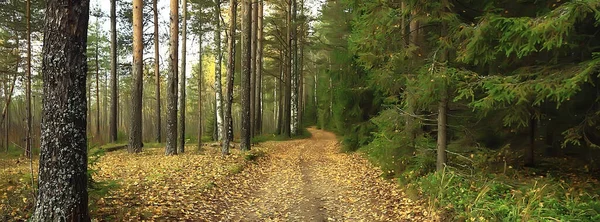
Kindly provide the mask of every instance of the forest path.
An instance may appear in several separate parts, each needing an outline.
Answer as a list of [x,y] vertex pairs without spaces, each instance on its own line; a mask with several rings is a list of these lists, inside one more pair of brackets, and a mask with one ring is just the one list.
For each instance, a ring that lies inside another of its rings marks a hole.
[[[92,215],[99,221],[303,221],[426,221],[425,211],[421,205],[408,199],[395,183],[381,178],[381,171],[370,163],[359,153],[340,153],[340,146],[334,134],[316,129],[309,129],[312,138],[286,141],[272,141],[259,144],[246,154],[235,148],[229,156],[222,156],[217,149],[207,147],[199,153],[190,147],[184,154],[173,156],[164,156],[164,148],[149,148],[138,154],[129,154],[124,150],[113,152],[102,157],[94,167],[98,172],[94,179],[103,182],[115,181],[119,185],[101,199],[93,201]],[[247,160],[249,154],[262,154],[266,154],[255,161]]]
[[[219,219],[226,221],[424,221],[423,208],[409,200],[398,188],[396,184],[384,180],[379,176],[381,172],[358,154],[350,154],[340,153],[339,144],[334,134],[316,129],[309,129],[312,137],[307,139],[279,142],[270,142],[260,145],[268,148],[268,156],[263,158],[259,163],[245,170],[227,183],[246,184],[239,188],[250,190],[246,192],[238,192],[238,197],[222,199],[222,209],[224,217]],[[228,195],[216,195],[224,197]],[[221,187],[232,187],[225,185]]]

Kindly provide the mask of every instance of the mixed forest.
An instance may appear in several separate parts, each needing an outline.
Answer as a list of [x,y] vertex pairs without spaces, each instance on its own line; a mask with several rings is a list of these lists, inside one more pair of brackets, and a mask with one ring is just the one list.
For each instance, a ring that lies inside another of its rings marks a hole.
[[0,220],[62,221],[181,220],[222,221],[354,221],[600,221],[600,161],[600,0],[322,0],[112,0],[108,1],[72,0],[0,0],[0,55]]

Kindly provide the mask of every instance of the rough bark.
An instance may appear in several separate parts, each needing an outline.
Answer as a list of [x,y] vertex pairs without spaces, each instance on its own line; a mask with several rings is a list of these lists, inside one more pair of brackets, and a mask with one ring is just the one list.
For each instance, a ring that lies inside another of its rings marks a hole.
[[[233,99],[234,78],[235,72],[235,35],[236,19],[232,19],[229,24],[227,48],[228,48],[227,70],[226,85],[226,94],[224,108],[225,108],[224,113],[224,127],[223,129],[227,131],[223,133],[224,137],[221,150],[223,155],[228,155],[230,142],[233,140],[232,111],[231,111]],[[237,18],[237,9],[236,11],[237,4],[236,0],[230,0],[230,11],[229,18]]]
[[257,36],[256,49],[255,68],[256,78],[255,85],[256,83],[255,92],[255,102],[256,104],[254,110],[255,110],[254,119],[254,134],[259,136],[262,132],[262,97],[262,82],[263,60],[263,42],[264,38],[263,27],[263,22],[264,4],[263,0],[258,0],[257,4]]
[[154,63],[155,85],[156,108],[155,113],[157,119],[156,123],[156,141],[160,143],[162,139],[161,137],[162,131],[161,105],[161,96],[160,91],[161,89],[160,84],[161,80],[160,71],[159,36],[158,9],[157,4],[157,0],[153,0],[153,9],[154,31]]
[[250,48],[251,52],[251,59],[250,64],[251,74],[250,83],[251,87],[250,92],[250,103],[251,105],[250,110],[251,124],[250,122],[251,130],[251,136],[253,136],[257,133],[255,132],[256,110],[257,105],[256,98],[256,71],[257,39],[257,27],[258,13],[257,0],[251,0],[251,44]]
[[222,0],[215,0],[215,13],[214,18],[216,27],[214,32],[215,44],[216,61],[215,70],[215,85],[216,107],[216,120],[217,128],[215,129],[217,133],[217,139],[218,141],[222,140],[223,136],[222,134],[223,130],[223,110],[222,81],[222,77],[221,73],[222,67],[221,68],[222,60],[221,37],[221,28],[220,11],[221,13],[220,2]]
[[143,74],[143,26],[142,22],[143,16],[142,12],[143,4],[143,0],[133,0],[133,54],[132,77],[131,107],[130,114],[130,123],[129,142],[128,151],[131,153],[139,153],[142,149],[142,106]]
[[186,94],[186,51],[187,43],[186,39],[187,35],[187,20],[186,16],[187,12],[187,0],[182,0],[182,41],[181,64],[181,68],[179,81],[180,85],[179,87],[180,91],[179,104],[179,109],[180,113],[179,118],[179,134],[178,153],[184,153],[185,149],[185,128]]
[[109,133],[110,141],[114,143],[117,139],[117,127],[118,105],[117,78],[117,43],[116,20],[116,0],[111,0],[110,14],[111,32],[111,103],[111,107]]
[[251,73],[251,7],[250,0],[242,0],[241,38],[241,88],[241,106],[242,110],[241,121],[241,141],[240,148],[244,151],[250,150],[251,126],[251,118],[250,111],[251,107],[250,98],[251,83],[250,85]]
[[170,31],[169,64],[169,70],[167,84],[167,134],[165,155],[177,155],[177,104],[178,94],[177,90],[178,76],[178,40],[179,32],[178,21],[179,17],[178,10],[179,7],[178,0],[170,0]]
[[90,221],[88,206],[87,179],[87,148],[86,125],[87,119],[86,82],[87,68],[86,48],[89,8],[89,1],[48,0],[46,6],[46,14],[44,30],[42,71],[43,81],[43,109],[41,129],[41,148],[39,170],[39,190],[31,221]]
[[26,85],[26,119],[27,117],[26,126],[27,124],[26,131],[26,142],[25,153],[28,158],[32,159],[31,150],[31,133],[32,129],[31,94],[31,23],[31,0],[27,0],[26,4],[27,40],[27,56]]
[[290,125],[292,135],[298,135],[298,96],[298,65],[297,28],[298,30],[297,21],[297,0],[292,0],[292,7],[291,14],[292,12],[291,25],[291,53],[291,127]]

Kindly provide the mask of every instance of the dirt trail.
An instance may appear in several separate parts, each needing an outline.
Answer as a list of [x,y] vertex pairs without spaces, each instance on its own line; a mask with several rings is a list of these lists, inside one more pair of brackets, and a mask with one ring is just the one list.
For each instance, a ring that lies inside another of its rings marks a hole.
[[425,221],[422,207],[406,198],[396,185],[379,177],[380,171],[359,155],[339,153],[339,145],[333,133],[313,129],[309,129],[313,136],[309,139],[280,142],[270,142],[262,145],[270,151],[268,156],[221,185],[217,184],[217,187],[212,195],[214,203],[220,206],[215,209],[222,217],[211,218],[223,221]]

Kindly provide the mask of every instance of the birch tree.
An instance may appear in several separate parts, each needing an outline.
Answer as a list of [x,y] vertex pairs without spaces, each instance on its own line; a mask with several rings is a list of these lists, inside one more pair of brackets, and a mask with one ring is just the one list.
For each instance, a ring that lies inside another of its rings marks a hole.
[[230,0],[229,16],[231,20],[229,24],[228,33],[227,45],[228,51],[227,67],[226,90],[226,98],[224,106],[225,110],[224,127],[225,132],[223,132],[224,137],[222,147],[222,154],[225,155],[229,154],[229,145],[232,140],[233,131],[232,120],[232,113],[233,91],[234,85],[235,63],[235,38],[236,28],[237,6],[237,0]]
[[217,140],[221,141],[223,137],[222,133],[223,131],[223,117],[222,104],[223,106],[222,98],[223,100],[222,91],[222,86],[221,65],[222,61],[221,38],[221,25],[220,16],[221,10],[220,6],[221,4],[220,0],[215,0],[215,9],[214,13],[215,25],[216,27],[214,31],[215,47],[216,59],[215,63],[215,83],[214,81],[216,104],[216,113],[215,111],[216,118],[216,122],[217,128],[215,129],[217,133]]

